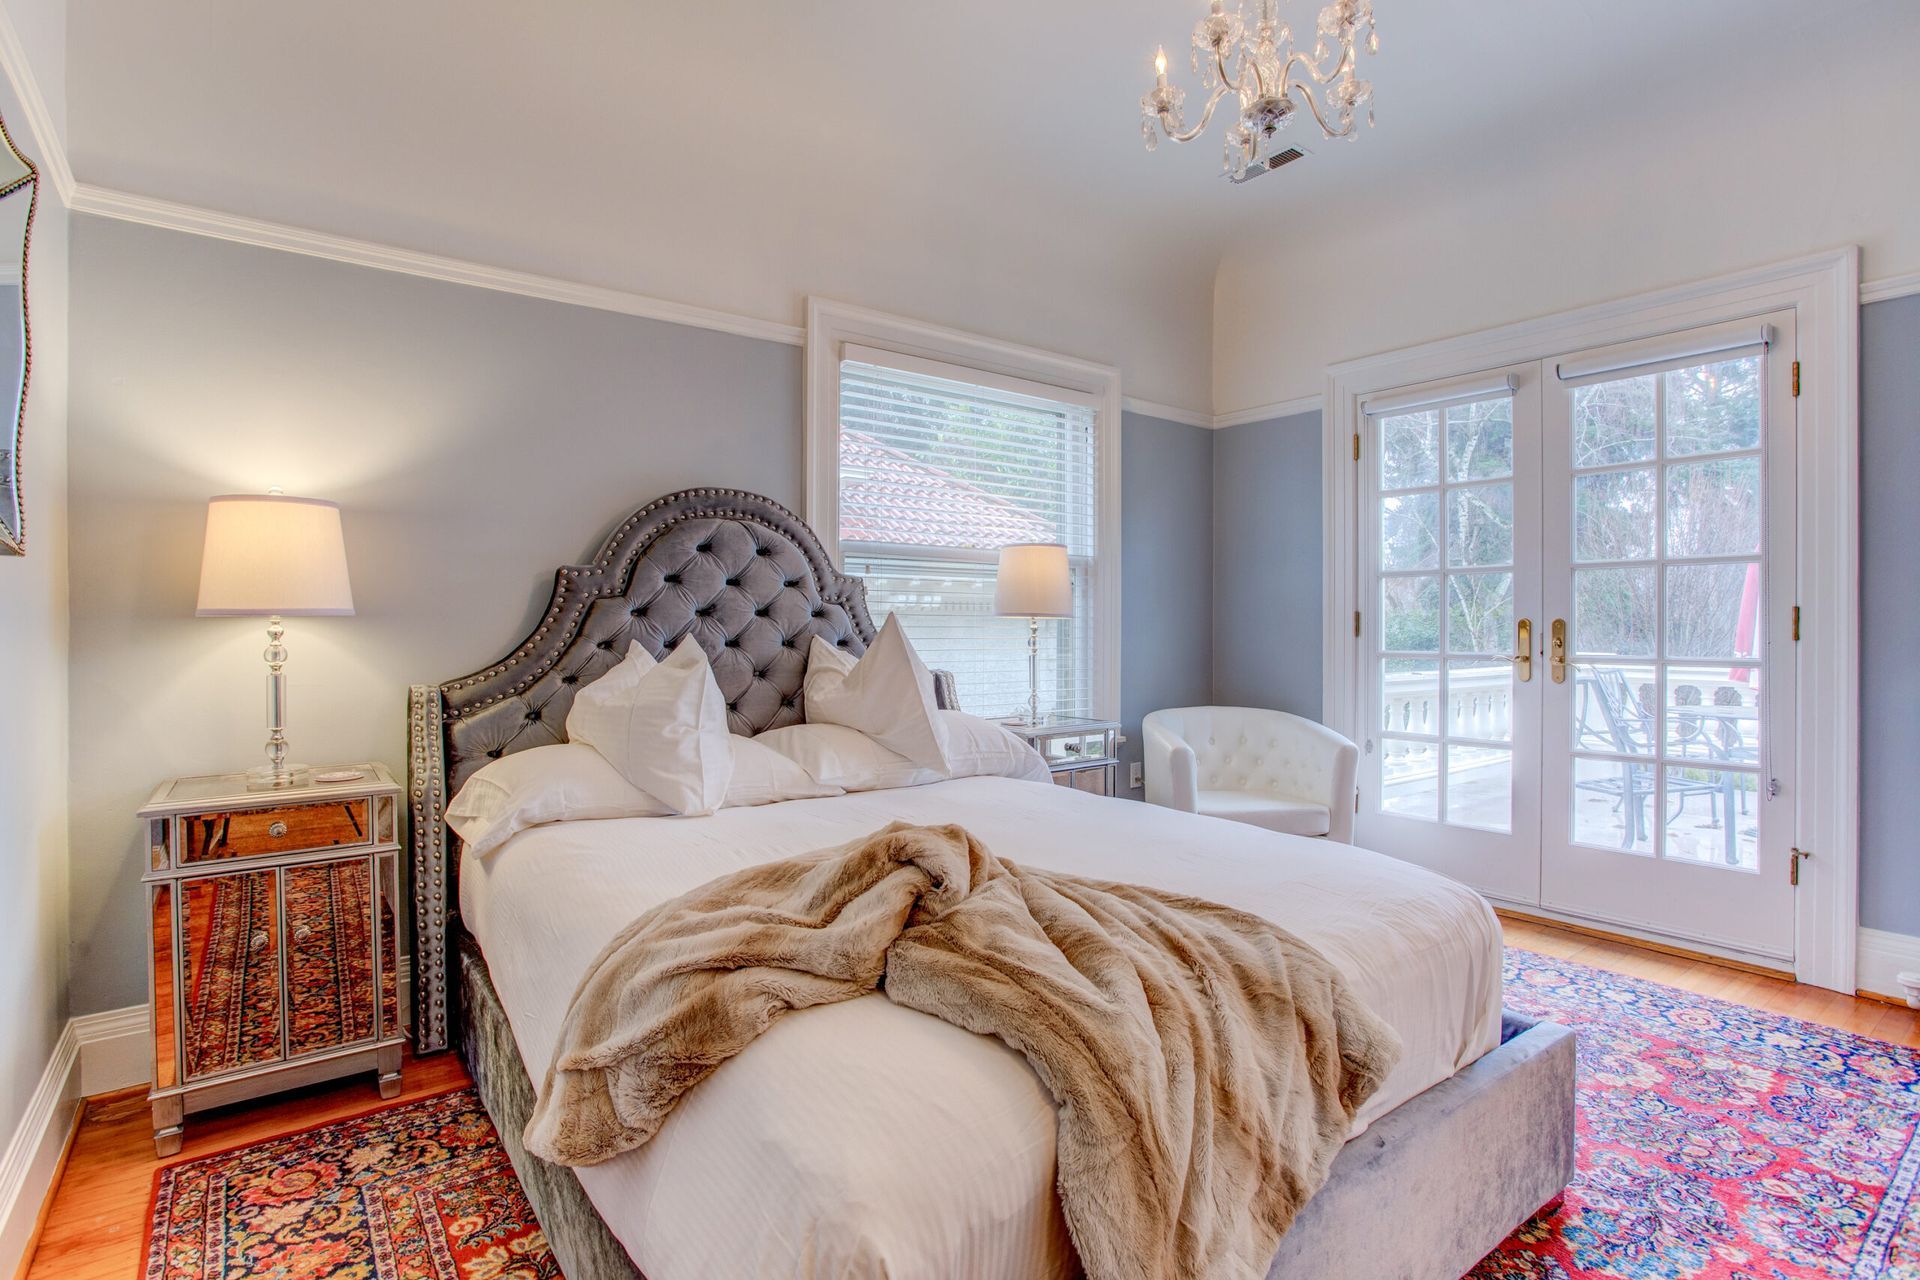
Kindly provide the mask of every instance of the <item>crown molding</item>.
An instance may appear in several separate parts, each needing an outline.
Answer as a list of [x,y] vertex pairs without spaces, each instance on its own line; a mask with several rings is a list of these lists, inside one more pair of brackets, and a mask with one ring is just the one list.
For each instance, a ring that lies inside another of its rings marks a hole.
[[1920,270],[1861,283],[1859,293],[1862,305],[1913,295],[1920,294]]
[[0,4],[0,65],[22,105],[26,126],[39,157],[38,170],[47,176],[62,203],[71,206],[76,185],[63,142],[59,137],[46,101],[9,13]]

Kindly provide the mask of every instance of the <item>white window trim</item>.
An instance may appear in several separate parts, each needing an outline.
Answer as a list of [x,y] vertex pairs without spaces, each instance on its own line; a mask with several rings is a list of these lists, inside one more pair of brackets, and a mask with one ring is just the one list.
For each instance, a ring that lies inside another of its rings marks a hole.
[[1116,368],[816,297],[807,303],[805,378],[805,516],[838,566],[841,562],[838,511],[839,368],[848,346],[870,348],[900,356],[958,366],[979,373],[982,384],[1017,390],[1006,379],[1036,389],[1056,389],[1065,397],[1093,403],[1099,455],[1098,553],[1091,578],[1094,716],[1118,720],[1120,716],[1122,542],[1121,507],[1121,378]]
[[1798,432],[1797,592],[1804,622],[1797,650],[1795,845],[1816,854],[1804,867],[1796,907],[1796,977],[1803,982],[1853,994],[1858,960],[1858,410],[1859,253],[1850,246],[1762,268],[1334,365],[1328,369],[1323,435],[1323,720],[1351,736],[1358,734],[1364,664],[1352,622],[1361,602],[1358,504],[1360,481],[1351,443],[1362,422],[1361,402],[1368,394],[1676,331],[1794,309],[1802,374]]

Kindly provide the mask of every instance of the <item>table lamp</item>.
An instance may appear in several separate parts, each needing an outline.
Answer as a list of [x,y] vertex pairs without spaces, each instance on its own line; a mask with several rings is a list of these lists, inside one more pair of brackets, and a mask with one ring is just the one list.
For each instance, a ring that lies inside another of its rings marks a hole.
[[196,616],[203,617],[266,616],[269,645],[263,655],[268,665],[266,765],[249,772],[249,785],[257,788],[288,787],[299,781],[300,768],[287,761],[284,616],[351,616],[354,612],[339,509],[334,502],[285,495],[274,489],[265,495],[225,495],[210,499]]
[[1071,582],[1066,548],[1062,545],[1025,543],[1000,548],[995,591],[995,613],[1000,616],[1025,617],[1029,622],[1028,648],[1029,698],[1026,725],[1039,725],[1038,694],[1038,635],[1040,619],[1072,616]]

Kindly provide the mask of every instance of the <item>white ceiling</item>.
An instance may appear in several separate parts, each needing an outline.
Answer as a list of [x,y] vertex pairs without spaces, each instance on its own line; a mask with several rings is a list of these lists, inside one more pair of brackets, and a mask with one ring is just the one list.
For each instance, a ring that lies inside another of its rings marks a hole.
[[[1210,279],[1224,249],[1313,253],[1284,235],[1289,211],[1335,199],[1374,203],[1608,131],[1639,130],[1660,146],[1670,91],[1696,93],[1745,59],[1778,59],[1789,73],[1756,112],[1818,110],[1839,88],[1848,28],[1822,0],[1376,0],[1383,50],[1370,64],[1381,123],[1354,144],[1327,143],[1296,125],[1310,159],[1238,189],[1219,179],[1219,123],[1202,142],[1145,153],[1136,114],[1156,43],[1166,43],[1177,72],[1200,0],[870,0],[527,3],[523,0],[339,0],[323,5],[234,0],[99,0],[69,10],[68,149],[79,182],[793,322],[799,296],[859,289],[880,260],[911,276],[915,256],[947,258],[969,273],[1019,281],[1068,261],[1084,277],[1115,271],[1155,282],[1118,305],[1146,306],[1173,271]],[[1282,0],[1283,15],[1310,28],[1310,6]],[[876,305],[911,306],[900,297],[853,297]]]

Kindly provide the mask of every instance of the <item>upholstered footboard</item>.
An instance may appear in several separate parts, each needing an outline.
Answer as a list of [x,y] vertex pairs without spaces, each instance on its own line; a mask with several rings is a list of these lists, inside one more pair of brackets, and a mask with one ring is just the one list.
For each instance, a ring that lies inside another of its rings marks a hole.
[[[1380,1119],[1337,1156],[1329,1182],[1306,1207],[1281,1245],[1268,1280],[1457,1280],[1519,1225],[1560,1194],[1574,1171],[1574,1036],[1565,1027],[1506,1016],[1502,1045],[1450,1079],[1437,1084]],[[463,930],[458,944],[459,1048],[558,1260],[568,1280],[645,1280],[595,1210],[572,1171],[525,1153],[519,1139],[534,1102],[534,1090],[480,952]]]
[[484,961],[471,937],[461,930],[458,946],[459,1049],[565,1277],[577,1280],[645,1280],[592,1205],[573,1171],[547,1162],[525,1151],[520,1140],[535,1100],[535,1091]]
[[1503,1043],[1475,1063],[1397,1107],[1347,1144],[1336,1158],[1328,1184],[1308,1203],[1283,1241],[1268,1275],[1278,1280],[1456,1280],[1545,1205],[1558,1198],[1574,1174],[1574,1035],[1566,1027],[1507,1014],[1503,1020]]

